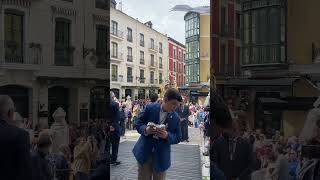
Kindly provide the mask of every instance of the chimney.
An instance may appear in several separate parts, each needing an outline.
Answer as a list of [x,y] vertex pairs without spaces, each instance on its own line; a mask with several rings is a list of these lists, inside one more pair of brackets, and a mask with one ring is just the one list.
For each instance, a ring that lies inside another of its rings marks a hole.
[[151,28],[152,28],[152,24],[153,25],[151,21],[147,21],[149,22],[144,23],[145,25]]

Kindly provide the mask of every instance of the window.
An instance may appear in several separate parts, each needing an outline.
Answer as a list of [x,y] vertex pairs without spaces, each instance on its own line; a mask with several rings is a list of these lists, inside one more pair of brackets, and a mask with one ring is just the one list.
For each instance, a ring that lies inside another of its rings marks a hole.
[[140,33],[140,46],[144,47],[144,34]]
[[133,82],[132,69],[131,67],[127,67],[127,82]]
[[174,68],[173,67],[174,71],[175,73],[176,71],[176,64],[175,60],[173,64]]
[[174,52],[173,59],[176,59],[176,49],[174,47]]
[[181,52],[179,49],[178,55],[178,59],[181,60],[182,59]]
[[[110,8],[107,6],[109,6],[109,2],[111,1],[107,0],[97,0],[95,1],[96,3],[96,8],[107,10]],[[116,6],[112,3],[110,3],[113,8],[116,8],[114,7],[113,6],[113,5]],[[71,0],[67,0],[69,1]]]
[[22,13],[17,13],[9,11],[5,11],[5,19],[4,17],[5,23],[4,28],[5,34],[4,39],[5,37],[5,61],[11,63],[22,63],[24,62],[23,57],[23,30],[24,32],[23,25],[23,17],[24,17]]
[[145,64],[144,61],[144,52],[142,51],[140,51],[140,64]]
[[112,57],[117,58],[118,58],[118,44],[114,42],[112,42],[112,48],[111,53]]
[[153,84],[154,84],[154,72],[152,70],[150,73],[150,83]]
[[197,13],[189,13],[191,14],[187,14],[189,15],[185,17],[185,22],[186,38],[199,35],[199,25],[200,23],[199,18],[199,14]]
[[162,70],[163,66],[162,61],[162,57],[159,57],[159,68],[161,68]]
[[162,84],[163,83],[162,74],[163,73],[159,72],[159,84]]
[[141,69],[140,72],[140,83],[144,83],[145,81],[144,72],[145,71]]
[[150,41],[151,45],[150,43],[150,48],[153,49],[155,49],[154,44],[154,39],[151,38]]
[[112,25],[111,26],[111,34],[116,35],[114,36],[118,36],[118,23],[115,21],[111,21]]
[[226,16],[226,7],[222,6],[221,9],[221,33],[222,35],[226,35],[227,31],[227,27]]
[[162,43],[159,43],[159,53],[161,53],[162,55],[163,51]]
[[155,66],[154,57],[155,56],[151,54],[150,56],[151,58],[151,63],[150,61],[151,65],[151,66]]
[[[250,10],[250,11],[244,11],[243,26],[244,31],[243,35],[244,43],[244,47],[242,53],[242,59],[243,65],[250,64],[260,64],[281,63],[285,62],[285,13],[285,9],[281,6],[277,7],[270,5]],[[254,4],[257,6],[258,4]]]
[[127,30],[128,32],[127,37],[127,41],[132,42],[133,41],[132,36],[132,29],[128,27]]
[[115,10],[116,6],[116,1],[115,0],[111,0],[110,2],[111,8],[114,8]]
[[103,67],[107,68],[107,43],[108,27],[104,25],[96,25],[96,54],[98,61],[97,63],[97,67]]
[[118,81],[118,66],[113,64],[112,65],[112,73],[111,77],[112,75],[111,80],[114,81]]
[[225,67],[226,63],[226,46],[227,45],[223,44],[221,46],[221,60],[219,68],[220,66],[220,72],[222,73],[226,72],[225,69],[226,65]]
[[240,35],[241,29],[241,16],[240,12],[237,12],[236,15],[236,36],[239,40],[241,37],[240,38],[241,33]]
[[74,48],[70,45],[71,36],[70,25],[71,24],[69,20],[62,18],[57,18],[56,20],[55,33],[55,64],[61,66],[67,66],[72,65],[72,61]]
[[127,61],[132,62],[133,60],[132,52],[132,48],[131,47],[127,47],[128,54],[127,57]]

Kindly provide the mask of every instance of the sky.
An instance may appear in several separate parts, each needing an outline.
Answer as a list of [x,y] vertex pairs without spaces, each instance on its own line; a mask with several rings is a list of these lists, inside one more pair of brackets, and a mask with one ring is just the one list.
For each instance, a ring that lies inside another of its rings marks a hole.
[[203,6],[210,6],[210,0],[116,0],[118,10],[120,7],[119,2],[123,1],[122,2],[122,11],[130,16],[134,18],[138,18],[139,21],[144,22],[151,21],[153,24],[153,28],[162,33],[165,34],[182,43],[185,44],[185,25],[184,18],[185,12],[170,12],[170,9],[179,4],[184,4],[188,5],[192,7]]

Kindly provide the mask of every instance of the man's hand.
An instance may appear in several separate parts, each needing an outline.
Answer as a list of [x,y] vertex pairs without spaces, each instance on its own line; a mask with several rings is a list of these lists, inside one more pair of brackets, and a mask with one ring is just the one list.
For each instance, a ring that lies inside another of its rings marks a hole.
[[151,135],[156,133],[156,131],[153,127],[147,126],[147,128],[145,130],[146,135]]
[[115,128],[112,126],[110,126],[110,130],[111,132],[115,131]]
[[161,138],[163,139],[167,139],[168,135],[168,132],[164,129],[157,129],[156,131],[156,135]]
[[181,123],[183,120],[184,122],[184,118],[180,118]]

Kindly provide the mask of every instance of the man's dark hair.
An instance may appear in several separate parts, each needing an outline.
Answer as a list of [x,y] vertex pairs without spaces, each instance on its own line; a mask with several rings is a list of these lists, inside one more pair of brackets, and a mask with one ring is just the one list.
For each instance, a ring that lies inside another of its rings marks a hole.
[[158,95],[155,93],[151,93],[150,95],[150,99],[152,103],[156,102],[158,99]]
[[164,97],[168,99],[169,101],[172,100],[176,100],[180,102],[182,102],[182,97],[178,91],[178,90],[171,88],[169,89],[167,89],[166,93],[165,91]]

